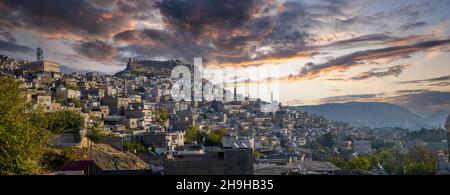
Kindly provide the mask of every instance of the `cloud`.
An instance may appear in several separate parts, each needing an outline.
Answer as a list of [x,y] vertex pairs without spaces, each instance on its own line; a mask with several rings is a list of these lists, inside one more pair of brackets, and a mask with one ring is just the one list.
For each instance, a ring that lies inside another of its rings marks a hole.
[[79,37],[78,39],[85,37],[103,38],[131,27],[132,18],[133,14],[126,14],[114,8],[109,9],[93,6],[92,1],[82,0],[38,0],[2,0],[3,5],[0,9],[4,14],[0,15],[0,23],[6,24],[11,28],[17,28],[34,32],[43,36],[52,38],[73,37]]
[[428,83],[439,82],[446,81],[450,81],[450,75],[445,75],[447,76],[444,76],[433,78],[417,80],[413,80],[397,82],[399,84],[413,84]]
[[414,112],[431,112],[443,109],[450,109],[450,92],[444,91],[435,91],[424,90],[420,91],[415,91],[408,93],[404,91],[400,92],[400,95],[389,98],[385,101],[395,104],[405,107]]
[[33,49],[27,46],[15,44],[15,43],[5,41],[1,40],[0,41],[0,51],[4,51],[14,53],[18,52],[21,53],[27,53],[25,54],[32,53],[34,51]]
[[371,101],[379,95],[377,94],[352,94],[352,95],[334,96],[323,98],[322,98],[318,101],[321,103],[342,103],[356,101]]
[[17,41],[15,37],[8,31],[2,26],[0,26],[0,36],[2,36],[9,42],[13,43],[17,43]]
[[359,44],[366,43],[364,44],[373,43],[385,43],[386,41],[390,41],[395,39],[395,38],[388,35],[382,34],[368,34],[370,35],[365,35],[352,38],[335,42],[324,46],[320,46],[323,48],[330,47],[344,47],[346,48],[354,46],[355,44]]
[[[316,52],[307,47],[309,35],[306,31],[308,25],[312,22],[310,17],[305,17],[305,6],[299,2],[278,3],[272,0],[258,0],[236,1],[218,0],[214,1],[206,0],[191,1],[177,0],[164,0],[156,3],[155,7],[159,10],[165,29],[144,29],[125,31],[115,35],[114,39],[124,45],[121,49],[122,53],[133,53],[140,56],[159,57],[174,57],[186,61],[192,61],[192,57],[204,57],[206,62],[212,62],[208,65],[228,66],[244,66],[281,61],[294,58],[314,55]],[[292,21],[290,24],[285,21]]]
[[443,46],[446,46],[450,44],[450,39],[446,39],[444,40],[434,40],[421,42],[410,45],[398,46],[362,51],[355,52],[350,54],[333,59],[327,62],[322,64],[312,65],[308,65],[303,68],[302,69],[297,77],[309,77],[317,75],[323,72],[325,72],[338,69],[343,70],[350,68],[350,67],[360,65],[368,61],[370,61],[386,59],[390,60],[395,59],[408,58],[410,54],[427,50]]
[[429,86],[438,86],[439,87],[450,86],[450,82],[438,82],[440,83],[429,84]]
[[[396,38],[384,29],[388,26],[395,30],[401,23],[406,28],[421,28],[424,13],[432,11],[440,3],[410,3],[393,10],[366,15],[361,12],[369,5],[370,1],[338,0],[325,0],[310,2],[299,1],[253,0],[234,1],[224,0],[75,0],[2,0],[0,19],[0,25],[12,30],[21,30],[49,38],[61,39],[78,42],[89,40],[97,40],[108,42],[117,47],[118,53],[117,59],[124,59],[128,57],[179,59],[189,62],[195,57],[204,57],[206,63],[211,65],[234,66],[256,66],[266,63],[279,63],[291,59],[316,56],[323,47],[315,47],[323,35],[330,33],[334,35],[330,40],[339,40],[333,46],[340,47],[368,43],[384,43]],[[352,38],[345,40],[335,34],[350,34]],[[368,28],[373,30],[372,26],[378,28],[368,33],[361,30]],[[9,36],[0,32],[0,36]],[[11,42],[13,39],[6,38]]]
[[386,68],[375,68],[367,72],[360,73],[359,75],[352,77],[348,80],[363,80],[375,77],[379,77],[394,76],[398,77],[403,71],[406,68],[412,66],[410,65],[398,65],[394,66]]
[[73,49],[79,54],[84,57],[95,60],[100,61],[110,61],[116,57],[117,51],[115,47],[108,44],[104,42],[97,40],[89,42],[80,42],[76,44],[73,45]]
[[419,27],[422,27],[427,25],[427,23],[422,21],[418,22],[414,22],[405,24],[399,27],[399,30],[403,31],[407,31],[415,29]]

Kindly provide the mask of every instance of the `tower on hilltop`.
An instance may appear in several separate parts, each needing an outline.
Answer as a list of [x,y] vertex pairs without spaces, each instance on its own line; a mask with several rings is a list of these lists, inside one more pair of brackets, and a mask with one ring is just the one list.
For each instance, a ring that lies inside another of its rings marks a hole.
[[44,60],[44,55],[43,51],[39,46],[36,50],[36,53],[37,61],[40,62]]

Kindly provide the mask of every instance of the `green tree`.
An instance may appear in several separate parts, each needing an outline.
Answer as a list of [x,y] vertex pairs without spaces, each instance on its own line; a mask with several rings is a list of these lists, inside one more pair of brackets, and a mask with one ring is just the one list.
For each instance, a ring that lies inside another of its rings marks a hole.
[[335,145],[335,141],[331,133],[327,133],[318,138],[317,142],[321,144],[319,145],[325,146],[323,147],[331,148]]
[[349,169],[349,165],[350,166],[348,161],[342,157],[338,156],[331,156],[333,157],[329,157],[324,160],[330,162],[333,164],[338,167],[342,169],[347,170]]
[[75,98],[68,98],[68,102],[73,103],[73,105],[77,108],[81,108],[82,104],[81,106],[81,101],[79,99]]
[[0,76],[0,162],[0,175],[25,174],[36,174],[41,172],[42,168],[39,162],[45,149],[48,140],[49,132],[45,130],[45,121],[39,119],[43,118],[42,110],[34,109],[32,105],[28,103],[19,83],[11,78]]
[[96,122],[92,127],[88,128],[88,131],[86,137],[90,140],[95,143],[103,143],[106,138],[106,136],[101,129],[101,126],[99,121],[96,121]]
[[168,120],[170,115],[169,112],[168,112],[164,109],[159,109],[155,111],[155,120],[158,124],[163,125]]
[[128,152],[145,153],[147,152],[147,150],[144,145],[138,142],[134,141],[123,140],[123,146],[124,150],[128,151]]
[[354,158],[351,160],[349,165],[351,170],[358,170],[369,171],[370,167],[371,169],[371,164],[370,157],[366,157],[368,156],[364,157],[358,157]]
[[84,121],[80,114],[76,112],[72,111],[57,111],[59,112],[49,113],[48,116],[48,128],[52,133],[56,134],[60,134],[68,132],[77,133],[83,128],[84,122]]
[[410,149],[408,153],[403,157],[403,166],[404,174],[411,175],[433,175],[435,174],[436,166],[436,157],[435,155],[428,147],[424,146],[414,146],[414,147]]
[[[186,142],[191,143],[195,141],[199,142],[199,140],[201,136],[201,134],[198,126],[191,125],[191,127],[190,125],[186,131]],[[201,140],[200,141],[201,143]]]
[[213,131],[207,135],[205,141],[204,145],[207,146],[217,146],[221,147],[222,145],[223,136],[224,136],[227,131],[226,129],[219,129],[214,131]]

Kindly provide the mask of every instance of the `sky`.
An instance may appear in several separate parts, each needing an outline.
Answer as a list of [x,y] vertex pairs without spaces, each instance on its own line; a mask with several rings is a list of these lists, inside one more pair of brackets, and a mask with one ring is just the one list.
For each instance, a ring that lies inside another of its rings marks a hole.
[[[243,0],[29,0],[0,0],[0,53],[21,60],[35,60],[35,47],[43,47],[45,59],[61,63],[66,71],[97,71],[113,73],[124,69],[128,58],[144,60],[163,60],[176,59],[192,64],[195,57],[202,57],[205,71],[211,78],[215,70],[231,69],[250,78],[245,78],[241,75],[232,77],[241,82],[250,79],[250,91],[267,99],[273,92],[284,105],[304,105],[358,101],[372,101],[393,103],[404,107],[416,113],[427,114],[443,109],[450,110],[450,11],[450,0]],[[263,88],[266,83],[277,86],[264,92]],[[241,87],[240,91],[247,90]]]

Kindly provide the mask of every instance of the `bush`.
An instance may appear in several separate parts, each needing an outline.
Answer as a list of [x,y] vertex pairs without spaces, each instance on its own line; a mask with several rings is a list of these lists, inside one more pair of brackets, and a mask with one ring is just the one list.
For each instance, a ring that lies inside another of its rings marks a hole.
[[138,142],[125,140],[123,142],[123,146],[124,150],[128,151],[128,152],[145,153],[147,152],[147,150],[144,145]]
[[93,125],[95,126],[91,127],[88,129],[87,138],[93,142],[97,144],[99,143],[103,143],[105,141],[106,137],[106,136],[102,131],[100,128],[100,122],[98,121]]

